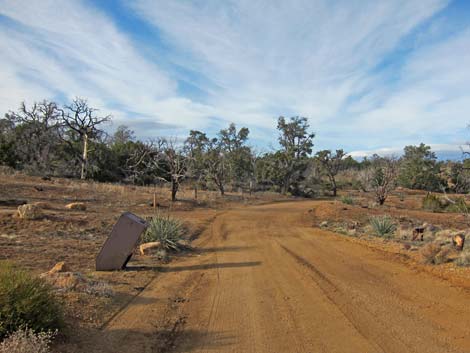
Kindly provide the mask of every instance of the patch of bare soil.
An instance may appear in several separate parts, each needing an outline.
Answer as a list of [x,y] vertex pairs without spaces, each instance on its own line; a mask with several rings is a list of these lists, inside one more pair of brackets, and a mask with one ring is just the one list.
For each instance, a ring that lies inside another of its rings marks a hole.
[[[470,352],[470,292],[429,274],[396,254],[378,250],[337,234],[311,227],[305,215],[309,209],[322,204],[310,201],[238,208],[218,214],[212,225],[204,231],[196,242],[199,252],[169,265],[126,307],[98,333],[80,341],[77,351],[98,352],[132,351],[141,352],[389,352]],[[465,284],[470,284],[468,276]]]
[[[80,285],[70,289],[57,289],[66,304],[69,333],[54,347],[57,352],[318,352],[437,352],[470,352],[470,275],[468,269],[456,268],[452,263],[436,266],[424,265],[418,261],[416,249],[421,241],[406,249],[403,238],[381,239],[372,236],[365,226],[371,216],[386,214],[412,226],[425,222],[443,228],[466,229],[459,214],[435,214],[419,210],[423,194],[405,191],[392,197],[384,208],[371,204],[371,195],[357,194],[354,206],[330,201],[311,201],[279,202],[271,195],[247,195],[233,194],[222,200],[211,193],[203,193],[199,202],[192,200],[190,191],[181,193],[181,201],[173,204],[168,201],[166,189],[83,183],[65,180],[42,181],[38,178],[1,176],[0,199],[26,199],[28,203],[39,202],[48,203],[42,219],[26,220],[14,216],[15,207],[1,206],[0,211],[0,258],[17,262],[39,274],[48,270],[59,261],[65,261],[71,272],[80,274]],[[150,256],[134,256],[126,271],[94,272],[94,258],[122,211],[131,211],[142,217],[151,217],[154,211],[150,205],[155,191],[161,209],[185,221],[193,250],[174,254],[169,264]],[[73,202],[86,203],[86,210],[67,210],[64,205]],[[346,236],[330,231],[353,226],[357,234]],[[317,228],[326,221],[325,229]],[[432,235],[426,234],[424,244]]]
[[[169,201],[170,191],[164,187],[143,187],[107,184],[61,179],[44,180],[38,177],[30,177],[19,174],[14,176],[4,175],[0,176],[0,199],[9,201],[0,204],[0,260],[12,261],[37,274],[44,273],[60,261],[64,261],[71,272],[84,279],[89,285],[70,288],[65,284],[57,289],[58,294],[63,300],[69,326],[67,336],[72,339],[81,335],[81,330],[97,329],[103,325],[140,293],[159,272],[163,264],[155,257],[134,255],[129,266],[143,269],[138,271],[94,272],[95,258],[106,238],[122,212],[130,211],[144,218],[152,217],[155,212],[165,212],[183,220],[187,231],[186,236],[190,242],[198,238],[219,210],[241,205],[262,203],[281,197],[269,194],[245,195],[230,192],[223,200],[215,192],[199,191],[199,200],[194,200],[192,190],[183,190],[179,194],[179,200],[173,203]],[[42,215],[36,219],[23,219],[17,216],[17,207],[16,203],[36,204],[41,210]],[[173,260],[189,255],[183,252],[171,256]],[[158,204],[157,208],[153,208],[154,195]],[[81,207],[66,207],[72,203]]]

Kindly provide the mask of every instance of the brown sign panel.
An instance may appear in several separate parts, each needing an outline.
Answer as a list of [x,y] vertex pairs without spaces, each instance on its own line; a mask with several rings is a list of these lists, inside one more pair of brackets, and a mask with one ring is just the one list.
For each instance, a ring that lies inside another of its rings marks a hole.
[[96,259],[96,271],[119,270],[124,268],[132,255],[134,249],[139,241],[140,235],[144,232],[147,227],[146,221],[129,212],[125,212],[120,217],[114,227],[110,235],[104,244]]

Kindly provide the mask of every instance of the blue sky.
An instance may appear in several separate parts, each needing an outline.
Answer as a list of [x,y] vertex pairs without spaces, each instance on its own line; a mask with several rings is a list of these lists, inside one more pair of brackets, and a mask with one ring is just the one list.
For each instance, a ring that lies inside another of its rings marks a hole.
[[140,138],[160,136],[186,136],[190,128],[214,133],[231,122],[250,128],[252,144],[260,150],[269,150],[276,142],[276,120],[278,115],[309,117],[312,131],[316,132],[315,149],[342,148],[357,157],[374,153],[397,153],[407,144],[428,143],[441,155],[460,155],[460,146],[469,139],[470,107],[470,1],[424,0],[356,0],[233,1],[83,0],[0,0],[0,114],[16,109],[21,101],[31,102],[46,98],[65,102],[76,96],[85,97],[105,114],[111,113],[115,119],[110,131],[122,123],[130,126]]

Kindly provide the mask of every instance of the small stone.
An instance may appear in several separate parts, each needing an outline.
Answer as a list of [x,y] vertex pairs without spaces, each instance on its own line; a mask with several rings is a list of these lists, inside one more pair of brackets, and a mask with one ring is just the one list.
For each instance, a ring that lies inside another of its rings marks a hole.
[[458,234],[453,237],[453,243],[455,247],[459,250],[462,250],[464,246],[465,240],[465,235],[463,234]]
[[153,248],[154,249],[158,249],[160,247],[161,243],[157,241],[158,242],[150,242],[142,244],[139,247],[139,251],[141,255],[145,255],[151,252]]
[[66,205],[65,208],[72,210],[74,210],[85,211],[86,209],[87,208],[85,203],[81,202],[75,202]]
[[321,222],[319,226],[322,228],[327,227],[328,227],[328,221],[324,221],[322,222]]
[[64,261],[60,261],[62,262],[58,262],[50,271],[47,272],[50,274],[62,272],[67,272],[69,271],[68,267],[65,263]]

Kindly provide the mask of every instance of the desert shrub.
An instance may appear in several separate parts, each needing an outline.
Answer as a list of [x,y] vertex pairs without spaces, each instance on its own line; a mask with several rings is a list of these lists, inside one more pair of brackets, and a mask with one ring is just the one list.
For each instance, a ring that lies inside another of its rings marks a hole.
[[376,235],[383,237],[388,237],[393,235],[396,230],[396,226],[392,218],[388,216],[376,216],[378,217],[374,217],[370,218],[370,223]]
[[179,220],[164,214],[160,213],[152,218],[146,231],[143,237],[143,242],[152,242],[159,241],[163,249],[169,249],[178,250],[178,240],[182,239],[184,228],[182,222]]
[[23,270],[15,268],[10,263],[0,262],[0,340],[11,333],[23,328],[27,327],[35,332],[41,332],[59,330],[62,326],[62,310],[51,288],[44,280],[32,276]]
[[458,197],[460,198],[455,199],[453,203],[448,203],[450,204],[446,207],[446,211],[448,212],[463,213],[468,213],[469,209],[467,204],[464,198],[462,197]]
[[42,332],[36,333],[31,329],[27,328],[16,331],[7,337],[4,341],[0,343],[0,353],[50,353],[50,346],[51,342],[54,337],[54,332]]
[[451,251],[449,247],[440,245],[436,243],[429,243],[422,247],[420,254],[422,259],[424,263],[429,264],[441,264],[446,262],[449,260],[449,256]]
[[467,249],[462,252],[461,252],[459,256],[456,260],[456,264],[463,267],[470,266],[470,249]]
[[38,219],[43,217],[43,213],[41,208],[39,205],[35,204],[26,204],[18,207],[17,212],[17,216],[22,219],[33,220]]
[[354,201],[352,197],[350,196],[342,196],[341,198],[341,202],[345,204],[352,205],[354,204]]
[[423,199],[422,204],[422,208],[429,211],[436,212],[442,211],[442,207],[440,199],[437,195],[432,194],[428,193]]

